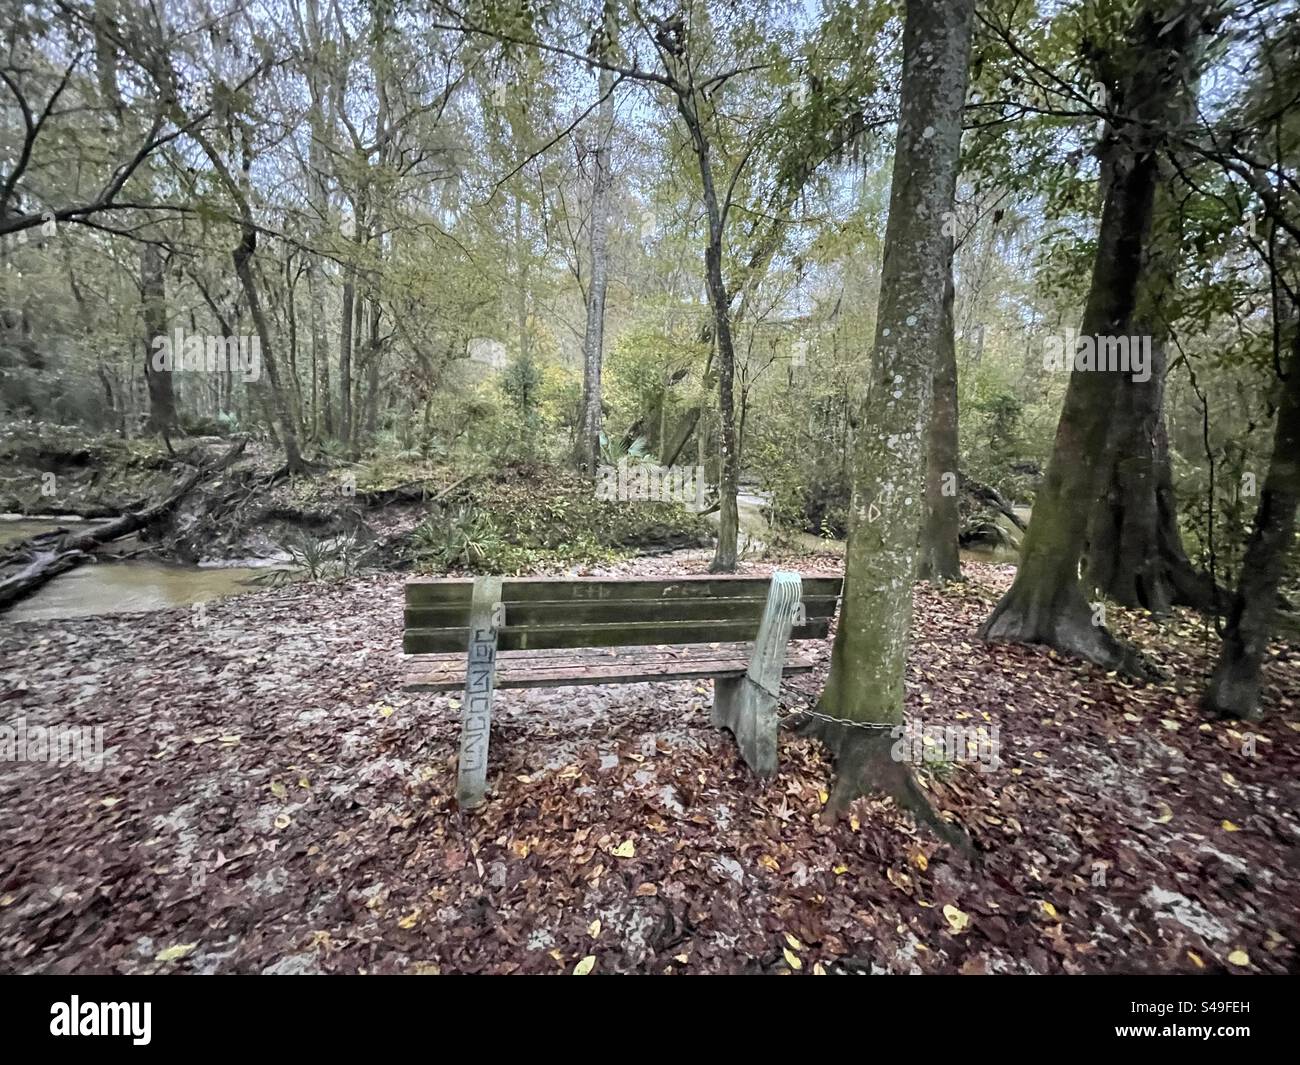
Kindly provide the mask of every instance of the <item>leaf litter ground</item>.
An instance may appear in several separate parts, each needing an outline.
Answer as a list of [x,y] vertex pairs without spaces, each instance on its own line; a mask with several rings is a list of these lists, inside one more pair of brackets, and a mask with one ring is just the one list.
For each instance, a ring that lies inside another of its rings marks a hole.
[[[969,582],[939,591],[919,585],[907,708],[910,720],[1000,727],[1001,765],[989,773],[968,762],[922,778],[937,809],[970,833],[980,857],[970,865],[886,801],[861,800],[840,824],[820,824],[831,770],[818,745],[783,731],[778,778],[764,785],[740,763],[730,738],[709,726],[710,684],[686,683],[499,692],[493,729],[488,804],[466,816],[453,803],[458,698],[401,692],[401,579],[389,575],[261,592],[208,604],[201,628],[185,610],[0,626],[0,723],[104,725],[104,769],[0,762],[0,970],[24,972],[576,972],[975,973],[1295,971],[1300,937],[1300,826],[1297,821],[1300,648],[1274,645],[1266,671],[1265,722],[1251,726],[1205,721],[1196,703],[1215,645],[1198,619],[1112,612],[1118,630],[1140,643],[1173,679],[1141,686],[1039,648],[986,646],[972,634],[1012,575],[1011,567],[968,563]],[[651,575],[704,571],[706,555],[687,551],[603,570]],[[790,684],[814,698],[829,659],[830,643],[818,647],[819,670]],[[802,557],[804,571],[835,563]]]

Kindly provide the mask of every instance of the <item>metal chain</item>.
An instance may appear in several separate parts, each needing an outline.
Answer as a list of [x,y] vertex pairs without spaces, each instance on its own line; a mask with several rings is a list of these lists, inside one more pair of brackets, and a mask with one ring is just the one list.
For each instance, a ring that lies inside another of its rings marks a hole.
[[[830,723],[867,730],[878,729],[893,729],[901,727],[901,723],[883,723],[865,722],[831,716],[809,708],[805,707],[801,709],[791,709],[784,712],[784,717],[805,716]],[[787,694],[793,693],[801,698],[807,698],[807,694],[782,680],[781,686]],[[782,713],[782,708],[777,706],[778,713]]]

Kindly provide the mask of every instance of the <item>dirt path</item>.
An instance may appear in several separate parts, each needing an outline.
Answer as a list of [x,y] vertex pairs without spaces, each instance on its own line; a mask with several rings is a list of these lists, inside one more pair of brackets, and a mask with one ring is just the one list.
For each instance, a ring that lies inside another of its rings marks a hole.
[[[992,773],[961,763],[930,783],[937,804],[966,826],[984,853],[979,868],[968,869],[886,804],[861,803],[853,821],[823,829],[816,818],[830,776],[818,748],[785,735],[778,780],[764,787],[739,765],[731,741],[709,727],[707,683],[503,692],[493,736],[490,802],[472,819],[454,811],[455,699],[400,693],[401,577],[263,592],[208,605],[202,628],[189,610],[0,626],[0,724],[103,724],[107,751],[102,770],[0,761],[0,971],[358,972],[483,971],[567,972],[590,955],[598,971],[929,971],[1294,970],[1300,925],[1300,827],[1297,818],[1300,652],[1282,649],[1270,664],[1267,715],[1251,754],[1240,729],[1201,722],[1194,703],[1204,665],[1198,628],[1180,618],[1160,632],[1141,618],[1120,619],[1178,678],[1163,687],[1134,687],[1038,650],[987,648],[971,635],[1010,568],[971,565],[971,583],[942,595],[920,587],[908,714],[934,722],[974,721],[1000,727],[1002,765]],[[707,552],[618,566],[621,572],[701,571]],[[815,693],[818,674],[798,682]]]

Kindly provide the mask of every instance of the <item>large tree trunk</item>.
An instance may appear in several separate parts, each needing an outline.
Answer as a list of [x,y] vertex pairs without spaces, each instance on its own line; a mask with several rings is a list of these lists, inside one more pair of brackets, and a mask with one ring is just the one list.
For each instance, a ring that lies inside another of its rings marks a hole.
[[904,33],[901,101],[870,383],[855,444],[850,524],[841,612],[827,684],[817,707],[822,715],[868,727],[814,724],[808,729],[823,738],[837,754],[837,779],[829,810],[835,815],[866,787],[881,786],[919,813],[929,810],[908,770],[889,758],[892,727],[903,721],[904,679],[912,614],[912,591],[924,490],[922,479],[936,348],[944,331],[948,249],[939,219],[952,208],[971,46],[974,0],[908,0]]
[[[1112,636],[1091,609],[1078,573],[1096,500],[1109,472],[1116,445],[1115,414],[1132,409],[1133,373],[1117,370],[1072,370],[1047,472],[1037,496],[1015,580],[980,631],[984,639],[1046,644],[1112,668],[1147,672],[1139,657]],[[1190,13],[1170,29],[1146,6],[1139,14],[1128,40],[1116,43],[1131,64],[1118,97],[1128,110],[1103,141],[1102,172],[1106,191],[1091,284],[1079,334],[1086,338],[1128,337],[1132,330],[1138,283],[1150,232],[1163,124],[1187,74],[1187,58],[1202,30],[1199,20]]]
[[167,311],[162,257],[159,249],[154,243],[143,243],[141,247],[141,288],[143,305],[145,372],[150,405],[148,426],[151,432],[166,434],[175,424],[175,399],[172,374],[166,370],[155,370],[153,366],[153,339],[167,335]]
[[[594,155],[590,225],[590,269],[586,305],[586,322],[583,346],[583,392],[576,458],[578,467],[593,477],[599,463],[602,422],[602,381],[603,339],[608,263],[607,247],[609,190],[611,182],[610,158],[614,119],[613,72],[602,70],[599,77],[599,91],[602,97],[598,121],[598,141]],[[607,8],[606,33],[611,32],[612,26]]]
[[[1219,605],[1211,577],[1197,572],[1185,554],[1178,522],[1163,411],[1164,385],[1170,329],[1167,317],[1177,293],[1177,274],[1182,242],[1181,216],[1174,200],[1174,169],[1168,164],[1162,167],[1153,210],[1153,234],[1139,281],[1133,333],[1151,336],[1151,366],[1147,381],[1132,380],[1114,417],[1117,436],[1107,480],[1092,514],[1087,551],[1086,582],[1100,593],[1122,604],[1164,614],[1176,603],[1209,612]],[[1179,95],[1186,101],[1189,92],[1185,87]]]
[[1206,709],[1221,715],[1253,720],[1260,715],[1258,704],[1262,663],[1276,613],[1279,586],[1288,553],[1294,547],[1296,509],[1300,499],[1300,324],[1296,325],[1277,416],[1273,450],[1228,618],[1219,658],[1204,699]]
[[928,428],[925,493],[925,515],[922,527],[918,571],[919,578],[939,584],[961,579],[958,541],[960,526],[958,482],[958,380],[955,339],[954,304],[955,292],[952,273],[952,247],[950,243],[943,301],[941,330],[935,349],[932,407]]

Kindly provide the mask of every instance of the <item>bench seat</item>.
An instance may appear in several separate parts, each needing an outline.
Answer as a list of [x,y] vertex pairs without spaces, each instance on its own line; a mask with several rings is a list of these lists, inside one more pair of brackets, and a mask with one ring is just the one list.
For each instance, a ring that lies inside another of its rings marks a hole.
[[[614,684],[744,676],[753,655],[753,642],[724,642],[704,645],[672,645],[499,652],[496,658],[495,687],[502,689]],[[406,655],[403,687],[408,690],[441,692],[464,689],[466,681],[466,654],[460,653]],[[815,661],[808,655],[787,654],[783,668],[785,674],[805,673],[814,669]]]

